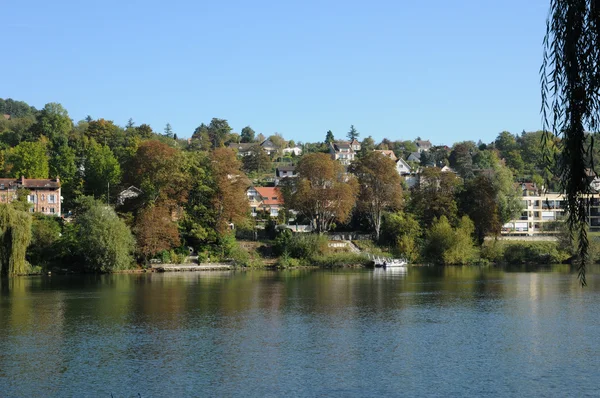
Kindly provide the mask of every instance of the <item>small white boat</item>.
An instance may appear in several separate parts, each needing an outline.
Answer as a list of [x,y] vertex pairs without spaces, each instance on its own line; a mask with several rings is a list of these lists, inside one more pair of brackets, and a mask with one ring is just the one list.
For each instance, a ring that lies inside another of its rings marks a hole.
[[397,259],[387,258],[377,257],[373,256],[372,259],[373,262],[375,267],[382,267],[386,268],[399,267],[406,267],[408,263],[405,259]]

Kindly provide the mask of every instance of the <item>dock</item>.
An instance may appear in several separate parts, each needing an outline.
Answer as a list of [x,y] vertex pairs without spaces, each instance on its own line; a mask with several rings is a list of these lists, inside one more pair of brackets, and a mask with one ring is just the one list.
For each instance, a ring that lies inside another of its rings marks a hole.
[[233,269],[233,266],[229,264],[215,263],[206,263],[202,264],[156,264],[152,265],[152,272],[184,272],[201,271],[224,270],[229,270]]

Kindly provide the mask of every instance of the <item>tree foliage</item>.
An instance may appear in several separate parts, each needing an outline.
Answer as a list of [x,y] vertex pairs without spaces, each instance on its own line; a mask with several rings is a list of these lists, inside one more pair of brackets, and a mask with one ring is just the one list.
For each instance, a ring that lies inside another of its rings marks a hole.
[[[578,241],[580,258],[579,275],[582,285],[586,284],[585,271],[588,260],[587,215],[584,195],[590,192],[587,170],[593,167],[589,154],[594,144],[587,139],[586,131],[598,132],[600,127],[600,99],[598,95],[600,84],[600,66],[598,62],[600,55],[600,8],[596,1],[572,0],[551,0],[544,46],[544,56],[541,69],[542,113],[544,121],[544,130],[548,130],[561,138],[559,146],[558,174],[561,186],[566,196],[567,221],[572,235]],[[547,133],[546,140],[550,139]]]
[[40,140],[35,142],[23,142],[8,151],[5,164],[6,172],[10,175],[16,178],[23,176],[26,178],[49,178],[49,160],[47,154],[47,143]]
[[379,242],[382,217],[385,211],[393,211],[400,208],[402,204],[402,196],[401,179],[396,170],[394,161],[378,152],[369,152],[366,156],[362,157],[351,165],[350,170],[358,179],[359,191],[357,204],[359,210],[366,213],[375,232],[375,239]]
[[329,155],[321,153],[312,153],[304,156],[300,161],[296,170],[299,176],[296,180],[296,184],[293,190],[285,200],[290,206],[310,219],[313,226],[318,233],[326,232],[334,221],[345,222],[350,215],[356,201],[358,187],[355,179],[351,176],[346,175],[341,164],[331,159]]
[[95,271],[104,272],[129,268],[133,262],[132,254],[135,244],[134,238],[125,222],[119,218],[112,208],[96,200],[87,200],[85,204],[75,220],[76,232],[78,244],[78,253],[85,263],[85,268]]
[[29,265],[26,261],[26,252],[31,240],[31,229],[32,221],[31,217],[28,213],[17,210],[9,204],[0,204],[0,277],[10,275],[24,274],[28,272]]

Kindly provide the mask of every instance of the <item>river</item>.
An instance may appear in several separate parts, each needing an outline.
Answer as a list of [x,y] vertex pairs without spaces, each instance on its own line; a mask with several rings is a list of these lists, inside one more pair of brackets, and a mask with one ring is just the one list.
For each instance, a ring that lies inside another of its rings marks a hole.
[[100,275],[77,276],[24,277],[0,281],[0,397],[44,397],[257,396],[329,396],[333,397],[396,396],[598,396],[600,389],[600,271],[593,268],[588,275],[588,287],[581,288],[567,265],[535,268],[411,267],[406,271],[360,270],[313,270]]

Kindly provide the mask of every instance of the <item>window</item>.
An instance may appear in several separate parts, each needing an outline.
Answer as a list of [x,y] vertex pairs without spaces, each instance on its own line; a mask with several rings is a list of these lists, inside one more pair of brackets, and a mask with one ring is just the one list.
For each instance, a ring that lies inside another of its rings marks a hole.
[[279,198],[275,196],[276,197],[272,197],[272,200],[276,200]]
[[55,195],[52,194],[48,196],[48,202],[51,203],[55,203]]
[[34,212],[34,207],[32,207],[28,210],[32,213]]
[[50,208],[50,213],[53,214],[55,213],[55,208],[53,207]]
[[42,214],[43,213],[45,212],[45,208],[43,206],[41,209]]
[[28,203],[35,203],[35,195],[28,195],[28,198],[27,196]]
[[41,196],[41,200],[44,201],[45,201],[45,196],[43,193]]

